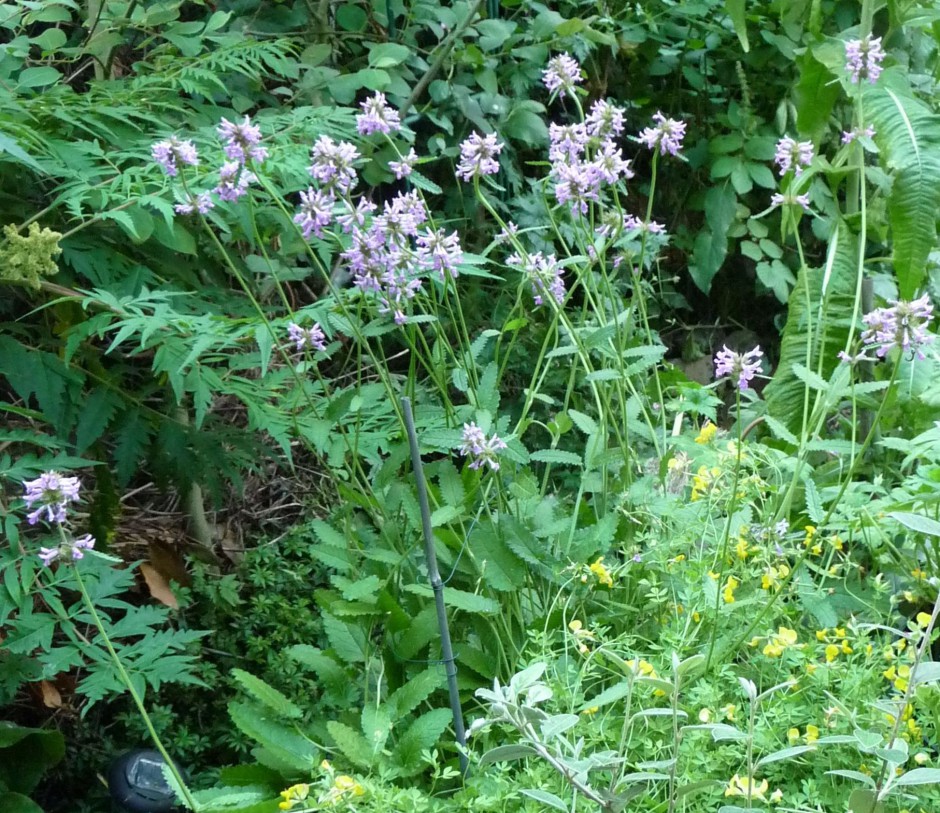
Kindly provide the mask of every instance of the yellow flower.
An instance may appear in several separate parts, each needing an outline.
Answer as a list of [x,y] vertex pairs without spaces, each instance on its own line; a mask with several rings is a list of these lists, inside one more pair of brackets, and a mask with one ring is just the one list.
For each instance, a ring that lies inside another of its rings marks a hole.
[[771,636],[770,640],[763,650],[763,654],[772,657],[780,657],[786,649],[796,645],[797,639],[797,634],[795,630],[780,626],[777,633]]
[[919,581],[923,581],[928,577],[925,571],[918,567],[912,570],[911,574],[913,578]]
[[738,538],[735,550],[739,559],[746,560],[749,552],[749,547],[747,539],[743,535]]
[[828,644],[825,649],[825,655],[827,663],[830,663],[836,660],[840,652],[840,647],[834,644]]
[[724,793],[725,797],[736,796],[743,796],[763,801],[767,801],[765,795],[769,788],[769,784],[766,779],[757,784],[750,777],[741,777],[735,774],[731,779]]
[[721,709],[724,714],[725,718],[729,721],[735,721],[735,714],[737,707],[733,704],[728,704]]
[[905,692],[908,687],[908,682],[910,675],[910,667],[907,665],[900,665],[897,670],[897,677],[893,682],[894,687],[901,692]]
[[798,728],[794,727],[787,730],[787,736],[788,742],[792,745],[798,742],[800,738],[800,732]]
[[814,725],[810,724],[806,726],[805,733],[805,739],[807,744],[810,744],[814,742],[819,739],[819,728]]
[[806,525],[805,528],[806,535],[803,542],[804,547],[808,547],[812,541],[817,531],[816,527],[811,525]]
[[701,619],[701,614],[697,611],[693,611],[692,616],[692,618],[695,623],[699,623]]
[[309,794],[309,785],[305,784],[296,784],[279,793],[283,800],[278,805],[279,809],[284,810],[289,810],[307,798]]
[[331,787],[325,794],[321,795],[318,801],[322,804],[329,806],[335,805],[339,801],[346,796],[353,796],[357,797],[365,795],[365,791],[361,784],[353,778],[347,775],[338,775],[335,778]]
[[815,631],[816,636],[817,640],[821,642],[825,641],[828,636],[828,628],[823,628],[825,629]]
[[733,576],[729,576],[723,590],[723,599],[725,603],[732,603],[735,601],[734,592],[741,583]]
[[844,543],[840,536],[836,535],[832,535],[829,539],[830,544],[838,551],[842,551],[844,547]]
[[332,766],[328,760],[324,759],[320,764],[321,769],[328,772],[332,772]]
[[709,421],[707,419],[694,441],[698,444],[707,444],[714,438],[717,433],[717,426]]
[[589,566],[590,571],[595,575],[599,583],[609,588],[613,588],[613,580],[611,574],[603,563],[603,557],[599,557],[594,563]]
[[762,577],[762,589],[766,590],[775,589],[779,589],[781,579],[785,579],[790,573],[790,569],[785,563],[778,566],[770,566]]
[[818,664],[812,663],[807,663],[805,667],[807,674],[811,675],[818,669]]
[[931,619],[931,615],[925,612],[919,612],[916,617],[916,623],[920,628],[925,629],[929,626]]
[[769,800],[771,804],[777,804],[781,802],[783,798],[783,794],[782,790],[778,788],[770,795]]
[[584,709],[581,713],[586,716],[590,716],[594,714],[599,710],[599,706],[591,706],[591,707]]

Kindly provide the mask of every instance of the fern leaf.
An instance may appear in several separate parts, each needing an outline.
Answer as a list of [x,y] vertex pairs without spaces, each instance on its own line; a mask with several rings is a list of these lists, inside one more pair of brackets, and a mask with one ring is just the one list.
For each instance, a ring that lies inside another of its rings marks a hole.
[[914,97],[907,86],[906,77],[903,81],[891,70],[889,87],[881,83],[866,92],[864,97],[865,113],[876,128],[878,142],[894,175],[893,185],[887,204],[893,244],[893,263],[898,282],[900,297],[912,299],[925,280],[927,259],[936,242],[936,221],[940,200],[940,116],[935,115],[927,105]]
[[[858,256],[858,242],[843,224],[834,229],[826,271],[804,268],[799,273],[797,283],[790,295],[788,316],[782,339],[778,368],[764,392],[769,414],[792,432],[798,432],[802,423],[805,388],[809,386],[800,375],[807,362],[807,345],[810,339],[808,315],[812,322],[812,340],[809,369],[813,371],[821,370],[822,378],[828,380],[838,362],[837,354],[844,346],[852,319]],[[823,343],[821,325],[825,325],[825,343]],[[809,302],[807,302],[807,285],[809,289]]]

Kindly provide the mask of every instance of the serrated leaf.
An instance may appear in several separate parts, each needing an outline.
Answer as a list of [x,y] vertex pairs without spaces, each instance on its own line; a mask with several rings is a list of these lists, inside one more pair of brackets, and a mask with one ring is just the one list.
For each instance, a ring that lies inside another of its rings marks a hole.
[[431,749],[438,741],[452,720],[452,712],[448,709],[434,709],[422,715],[411,724],[399,740],[395,749],[400,774],[404,776],[411,776],[421,771],[423,766],[420,757],[422,751]]
[[399,719],[410,713],[442,686],[445,677],[441,668],[433,666],[417,674],[387,697],[386,704],[393,719]]
[[302,710],[282,693],[268,684],[264,681],[245,671],[234,667],[230,672],[231,676],[256,700],[278,715],[290,719],[300,719],[303,715]]
[[325,611],[322,615],[324,629],[332,649],[340,659],[346,663],[361,663],[367,660],[369,648],[365,632],[357,625],[345,623]]
[[581,459],[578,455],[574,453],[556,449],[542,449],[530,454],[531,459],[540,462],[580,467],[582,463]]
[[314,744],[289,727],[268,717],[264,709],[253,704],[239,703],[229,703],[229,716],[239,730],[274,755],[282,765],[289,765],[291,769],[303,773],[311,772],[318,762],[318,750]]
[[362,768],[370,768],[374,757],[374,751],[363,735],[344,724],[335,720],[327,721],[326,727],[336,746],[345,757],[356,766]]

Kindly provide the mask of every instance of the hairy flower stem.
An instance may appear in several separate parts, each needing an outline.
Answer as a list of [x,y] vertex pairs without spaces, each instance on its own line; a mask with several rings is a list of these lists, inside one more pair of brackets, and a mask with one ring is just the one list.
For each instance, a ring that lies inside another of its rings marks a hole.
[[[187,807],[191,810],[197,810],[197,804],[177,766],[166,750],[155,728],[143,702],[110,639],[103,623],[87,591],[80,573],[80,566],[73,562],[72,571],[81,597],[102,639],[122,682],[128,690],[154,744],[175,781]],[[67,542],[64,531],[60,525],[59,530],[63,543]]]
[[719,550],[717,566],[719,575],[713,612],[713,621],[705,667],[705,673],[709,670],[714,652],[719,627],[718,620],[722,595],[722,583],[724,579],[727,552],[731,527],[738,498],[737,494],[740,475],[743,446],[740,395],[740,389],[736,388],[736,408],[737,418],[736,423],[738,434],[736,446],[735,464],[732,482],[732,488],[726,512],[727,516]]

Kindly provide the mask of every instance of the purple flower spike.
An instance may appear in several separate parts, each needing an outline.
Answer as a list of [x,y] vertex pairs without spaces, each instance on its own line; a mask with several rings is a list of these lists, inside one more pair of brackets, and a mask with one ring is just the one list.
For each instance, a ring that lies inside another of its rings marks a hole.
[[77,502],[79,498],[80,480],[76,477],[64,477],[53,470],[42,474],[37,479],[23,483],[26,490],[24,497],[28,509],[39,503],[38,507],[31,511],[27,516],[29,524],[34,525],[45,515],[46,521],[60,524],[66,520],[68,503]]
[[311,350],[323,352],[326,348],[326,337],[319,323],[315,323],[311,328],[304,328],[294,323],[288,324],[288,334],[290,341],[294,343],[297,351],[299,352],[303,350],[305,346],[309,346]]
[[497,159],[504,145],[498,141],[495,132],[484,137],[475,132],[460,145],[461,158],[456,171],[457,177],[468,182],[477,177],[495,174],[499,171],[499,164]]
[[625,126],[625,114],[623,109],[604,100],[597,100],[593,104],[590,112],[585,121],[588,134],[593,137],[601,139],[610,139],[622,134]]
[[179,139],[174,136],[168,139],[154,144],[151,148],[152,159],[161,166],[168,176],[175,177],[178,173],[178,164],[197,166],[199,162],[197,150],[191,141]]
[[367,136],[379,132],[387,135],[400,129],[401,125],[399,113],[387,105],[385,94],[377,91],[374,96],[361,103],[363,114],[356,116],[357,128],[360,135]]
[[304,239],[310,239],[311,232],[319,238],[323,236],[323,228],[329,225],[332,220],[333,207],[335,200],[332,194],[311,188],[300,192],[301,202],[300,211],[293,217],[293,222],[301,227]]
[[771,207],[774,208],[786,205],[794,205],[801,206],[805,211],[809,212],[809,197],[808,193],[804,194],[796,194],[788,193],[786,194],[774,193],[771,198]]
[[564,304],[566,293],[566,289],[563,276],[563,269],[558,265],[555,254],[546,257],[540,252],[535,252],[524,259],[515,254],[507,259],[507,264],[517,268],[528,277],[532,290],[534,304],[538,307],[544,304],[547,298],[551,298],[560,306]]
[[238,161],[225,162],[219,171],[219,183],[213,191],[219,196],[220,200],[227,202],[233,202],[247,194],[249,185],[257,180],[257,176]]
[[415,164],[417,163],[418,157],[414,149],[410,148],[408,155],[404,156],[401,161],[389,161],[389,167],[394,173],[397,179],[400,180],[411,175]]
[[482,429],[477,426],[474,421],[468,424],[464,424],[462,442],[459,450],[462,455],[471,459],[470,469],[478,469],[485,465],[494,471],[499,471],[500,465],[496,454],[507,447],[504,441],[494,434],[488,439]]
[[656,123],[655,127],[646,128],[642,131],[639,137],[640,142],[644,144],[652,151],[659,149],[661,155],[669,154],[676,157],[681,149],[687,126],[684,121],[667,118],[660,112],[658,112],[652,117]]
[[568,54],[564,53],[553,58],[548,63],[547,68],[543,70],[543,81],[547,89],[553,94],[557,92],[562,99],[566,94],[574,94],[575,86],[583,81],[583,75],[579,63]]
[[326,190],[335,192],[342,196],[346,196],[358,180],[354,164],[360,156],[356,147],[347,142],[335,142],[328,136],[322,135],[314,145],[311,151],[312,164],[309,168],[310,175]]
[[737,379],[738,389],[743,392],[749,388],[749,383],[761,369],[761,359],[763,354],[759,346],[743,354],[736,353],[724,346],[715,356],[715,374],[718,379],[727,376]]
[[252,124],[247,114],[241,124],[231,122],[223,117],[217,129],[218,135],[225,141],[224,150],[226,157],[240,165],[244,165],[250,160],[260,164],[267,158],[268,152],[266,148],[260,146],[261,132],[259,127]]
[[864,78],[874,85],[883,70],[882,63],[886,55],[881,45],[881,38],[872,38],[868,37],[863,40],[853,40],[845,42],[846,60],[846,69],[851,75],[852,83],[859,84]]
[[934,335],[927,332],[927,327],[933,315],[933,309],[928,296],[924,295],[920,299],[912,301],[895,301],[892,307],[876,309],[862,318],[866,328],[860,337],[864,345],[876,346],[876,357],[882,358],[895,347],[903,352],[912,351],[920,360],[925,358],[922,347],[935,341]]
[[197,213],[204,215],[214,208],[214,203],[211,192],[205,191],[195,196],[190,195],[186,202],[177,204],[173,207],[177,214],[186,215],[190,215]]
[[788,136],[778,140],[774,161],[779,167],[779,173],[782,178],[792,168],[796,176],[801,175],[804,169],[810,165],[814,156],[813,144],[809,141],[799,142]]

